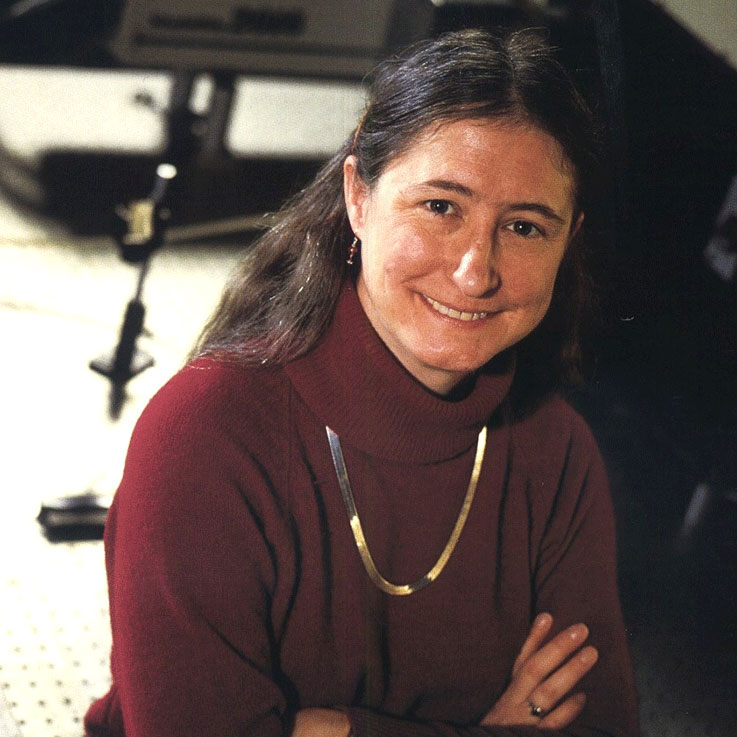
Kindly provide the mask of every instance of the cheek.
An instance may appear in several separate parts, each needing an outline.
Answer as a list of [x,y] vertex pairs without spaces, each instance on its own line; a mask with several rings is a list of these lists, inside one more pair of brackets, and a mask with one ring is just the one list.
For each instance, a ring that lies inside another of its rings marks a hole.
[[520,306],[540,306],[547,308],[553,293],[558,267],[558,262],[548,263],[541,263],[538,261],[519,264],[516,268],[508,270],[507,291]]
[[393,228],[390,232],[376,233],[371,242],[366,244],[364,264],[373,279],[389,282],[399,282],[428,273],[440,263],[439,253],[440,249],[433,248],[427,235],[414,229]]

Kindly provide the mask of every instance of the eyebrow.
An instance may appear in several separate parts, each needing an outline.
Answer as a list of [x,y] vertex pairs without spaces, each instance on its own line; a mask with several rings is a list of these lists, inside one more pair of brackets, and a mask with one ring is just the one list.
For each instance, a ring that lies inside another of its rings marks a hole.
[[[421,183],[419,187],[430,187],[460,194],[472,198],[477,197],[477,193],[472,189],[454,180],[438,179],[432,179]],[[541,203],[533,202],[521,202],[517,203],[512,203],[509,207],[513,210],[524,210],[537,213],[548,219],[564,224],[566,220],[550,207]]]
[[565,224],[567,221],[551,208],[541,203],[529,202],[522,202],[520,203],[513,203],[510,205],[510,209],[515,210],[525,210],[535,212],[549,219]]
[[469,197],[475,197],[477,196],[475,191],[469,187],[453,180],[437,179],[432,179],[421,183],[420,187],[430,187],[457,193]]

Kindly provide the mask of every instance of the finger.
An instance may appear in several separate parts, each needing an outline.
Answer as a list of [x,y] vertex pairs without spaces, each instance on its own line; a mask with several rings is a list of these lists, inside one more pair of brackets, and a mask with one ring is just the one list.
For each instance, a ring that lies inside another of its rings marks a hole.
[[546,679],[552,672],[556,670],[581,646],[588,635],[588,628],[582,624],[577,624],[561,632],[549,642],[530,656],[519,668],[512,681],[508,690],[514,697],[520,701],[527,699],[534,689]]
[[553,709],[576,685],[581,679],[595,664],[598,658],[598,651],[593,647],[589,646],[582,649],[563,665],[553,672],[551,676],[538,685],[527,697],[527,701],[540,707],[546,712]]
[[529,658],[535,652],[539,649],[550,630],[553,623],[553,619],[551,615],[547,613],[541,613],[534,620],[527,638],[523,644],[519,654],[516,659],[512,671],[513,678],[519,669]]
[[541,729],[549,729],[558,730],[563,729],[571,724],[579,715],[585,706],[586,700],[586,696],[582,693],[578,693],[568,698],[537,722],[537,726]]

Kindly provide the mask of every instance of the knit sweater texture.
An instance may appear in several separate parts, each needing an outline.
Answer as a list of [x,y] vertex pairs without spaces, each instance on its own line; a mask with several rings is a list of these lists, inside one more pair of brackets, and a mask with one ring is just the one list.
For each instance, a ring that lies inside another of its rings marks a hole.
[[[88,737],[279,737],[290,734],[296,710],[309,707],[346,708],[355,737],[520,737],[545,734],[584,737],[631,737],[637,733],[636,699],[616,583],[614,522],[604,465],[586,424],[562,399],[552,396],[526,415],[515,415],[507,399],[514,373],[514,356],[503,354],[483,370],[463,398],[448,399],[430,393],[403,369],[372,329],[351,286],[342,295],[330,328],[316,349],[283,367],[246,368],[225,360],[201,359],[184,368],[151,401],[134,430],[122,481],[108,518],[105,541],[113,638],[111,690],[91,706],[84,723]],[[478,722],[505,690],[515,658],[537,612],[551,612],[556,632],[579,621],[587,624],[601,658],[579,686],[589,696],[583,714],[562,732],[544,732],[532,727],[478,727]],[[377,569],[394,584],[417,581],[433,566],[450,535],[469,483],[478,432],[485,423],[489,427],[485,460],[467,524],[446,567],[432,585],[407,597],[383,594],[369,580],[354,542],[330,455],[325,425],[339,434],[360,519]]]

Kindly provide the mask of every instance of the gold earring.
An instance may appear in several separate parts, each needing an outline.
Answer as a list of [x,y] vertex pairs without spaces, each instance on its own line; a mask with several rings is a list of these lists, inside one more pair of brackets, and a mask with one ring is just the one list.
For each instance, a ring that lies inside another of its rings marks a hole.
[[352,266],[354,263],[354,258],[358,250],[360,243],[359,238],[355,236],[349,248],[349,252],[348,257],[346,261],[347,264]]

